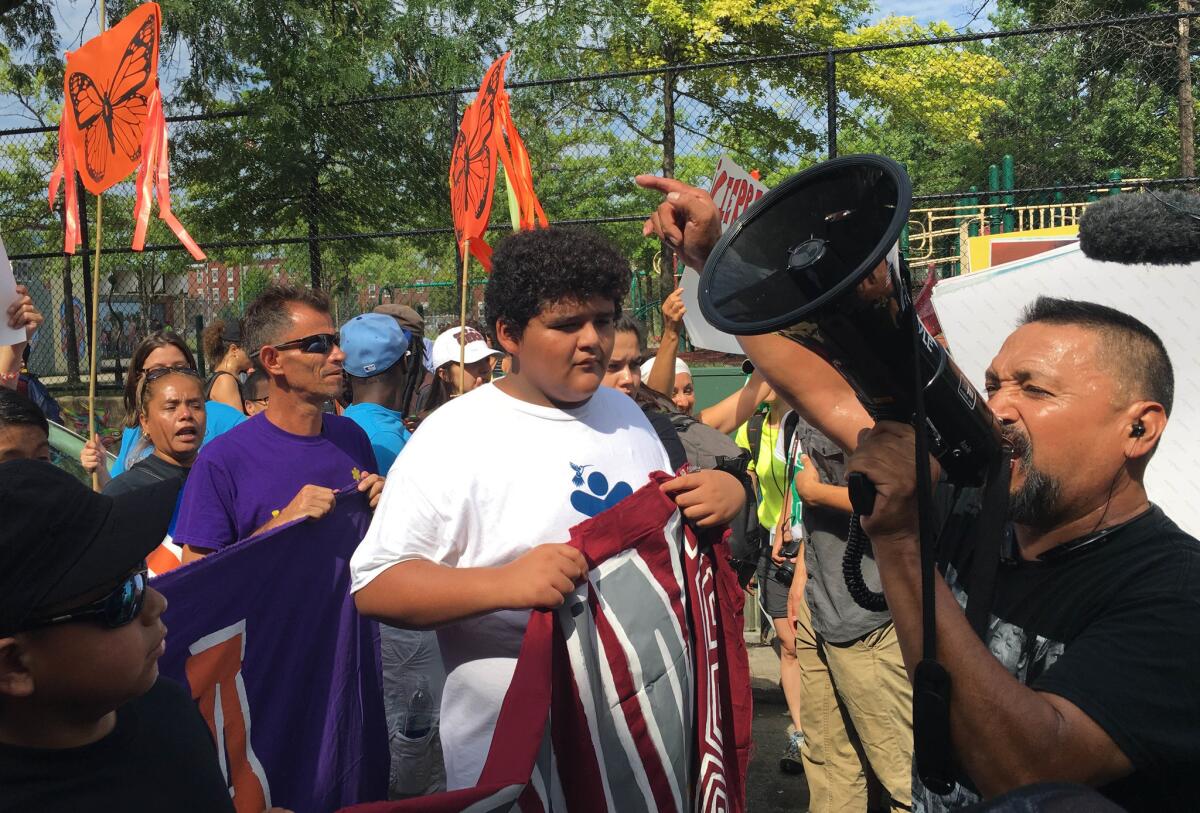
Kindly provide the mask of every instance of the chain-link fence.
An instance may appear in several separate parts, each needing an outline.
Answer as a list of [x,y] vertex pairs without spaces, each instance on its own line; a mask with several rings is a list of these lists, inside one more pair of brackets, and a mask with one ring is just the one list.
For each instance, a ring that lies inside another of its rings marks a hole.
[[[651,322],[661,298],[656,243],[641,237],[640,222],[657,201],[631,182],[638,172],[664,172],[705,187],[720,154],[758,171],[768,185],[833,154],[886,153],[905,164],[917,194],[906,247],[915,267],[955,273],[965,235],[1072,222],[1087,199],[1122,188],[1195,183],[1190,14],[1165,14],[909,42],[882,42],[845,48],[578,77],[509,82],[515,121],[531,153],[537,192],[553,223],[592,223],[624,248],[637,271],[629,305]],[[459,299],[447,180],[448,157],[459,114],[475,90],[462,88],[326,102],[277,95],[265,106],[170,118],[173,208],[209,257],[195,264],[161,223],[153,219],[144,253],[130,253],[132,180],[104,193],[98,335],[103,387],[116,383],[132,346],[150,329],[169,325],[198,346],[198,328],[216,318],[235,318],[260,288],[276,278],[321,286],[334,296],[339,321],[387,300],[420,306],[435,329],[457,320]],[[45,195],[58,133],[51,127],[0,131],[0,225],[19,280],[27,283],[47,320],[33,342],[31,368],[52,386],[71,387],[87,377],[92,262],[98,228],[94,197],[82,194],[85,246],[75,256],[62,255],[62,211],[49,211]],[[507,229],[508,214],[502,191],[493,210],[493,240]],[[471,284],[472,316],[477,318],[484,278]]]

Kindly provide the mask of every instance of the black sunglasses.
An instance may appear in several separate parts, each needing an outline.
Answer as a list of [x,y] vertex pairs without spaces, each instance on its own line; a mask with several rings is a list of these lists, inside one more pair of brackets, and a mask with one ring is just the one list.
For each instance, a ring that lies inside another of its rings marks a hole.
[[340,333],[320,333],[289,341],[272,346],[278,350],[283,350],[297,348],[306,353],[318,353],[324,355],[329,354],[334,348],[340,344]]
[[143,606],[148,577],[148,570],[144,568],[125,579],[108,595],[80,607],[46,618],[34,620],[23,625],[26,630],[42,628],[70,622],[90,620],[95,621],[107,628],[117,628],[130,623],[138,616]]
[[169,374],[183,374],[199,379],[200,375],[195,369],[185,366],[171,366],[169,367],[157,367],[144,371],[143,376],[145,383],[149,383],[159,379]]
[[185,363],[180,363],[173,365],[165,365],[148,368],[143,368],[140,372],[140,376],[148,376],[152,374],[159,376],[164,375],[168,372],[179,372],[190,373],[198,376],[198,372],[192,367]]

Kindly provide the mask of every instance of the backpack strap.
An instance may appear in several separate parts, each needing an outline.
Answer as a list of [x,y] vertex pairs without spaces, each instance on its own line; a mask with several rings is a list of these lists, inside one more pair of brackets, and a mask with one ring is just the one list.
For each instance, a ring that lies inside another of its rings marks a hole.
[[766,418],[766,412],[762,410],[756,412],[747,420],[747,438],[750,449],[750,462],[757,463],[762,440],[763,428]]

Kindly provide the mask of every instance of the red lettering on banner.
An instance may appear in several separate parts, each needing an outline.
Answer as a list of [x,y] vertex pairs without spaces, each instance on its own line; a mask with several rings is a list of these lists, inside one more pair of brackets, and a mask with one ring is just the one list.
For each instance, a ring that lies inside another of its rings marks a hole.
[[[728,178],[728,174],[721,170],[712,188],[711,195],[715,201],[717,196],[722,190]],[[718,203],[718,209],[722,205]]]
[[271,807],[269,785],[262,766],[254,754],[250,738],[251,716],[241,672],[245,648],[245,620],[203,637],[188,648],[191,654],[186,663],[186,677],[201,714],[208,724],[217,745],[219,760],[230,787],[232,800],[238,813],[258,813]]
[[721,223],[728,224],[733,217],[733,210],[738,206],[738,195],[742,193],[742,186],[744,181],[739,177],[730,188],[730,192],[725,199],[725,205],[721,207]]

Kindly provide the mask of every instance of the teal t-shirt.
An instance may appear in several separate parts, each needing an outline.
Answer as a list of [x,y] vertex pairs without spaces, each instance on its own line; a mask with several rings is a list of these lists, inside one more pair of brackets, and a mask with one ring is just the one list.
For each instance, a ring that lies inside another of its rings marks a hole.
[[379,473],[386,476],[392,465],[411,435],[404,424],[400,413],[374,403],[356,403],[345,409],[342,416],[349,418],[359,425],[367,435],[375,455]]

